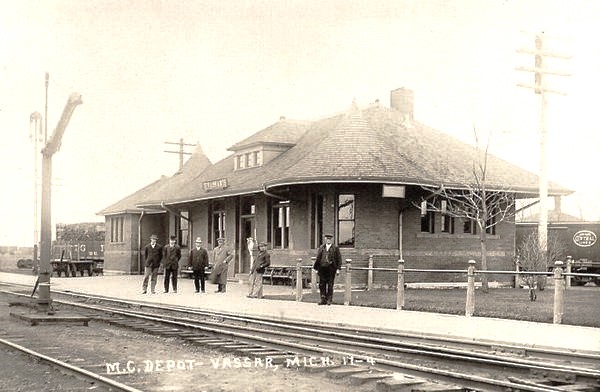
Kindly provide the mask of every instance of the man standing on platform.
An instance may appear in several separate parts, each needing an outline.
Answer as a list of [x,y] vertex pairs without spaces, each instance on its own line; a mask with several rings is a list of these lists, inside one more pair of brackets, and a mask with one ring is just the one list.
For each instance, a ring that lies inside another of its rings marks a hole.
[[171,278],[173,290],[174,293],[177,293],[177,285],[178,263],[181,257],[181,251],[180,247],[176,243],[177,236],[171,235],[169,241],[169,245],[164,247],[163,250],[164,274],[165,274],[164,281],[164,292],[167,293],[169,292],[169,279]]
[[333,235],[329,234],[325,234],[325,243],[319,247],[313,268],[318,272],[319,278],[320,301],[318,305],[331,305],[333,294],[334,280],[336,275],[341,267],[342,263],[340,250],[337,246],[332,244],[333,239]]
[[155,289],[157,281],[157,277],[162,258],[162,246],[157,243],[158,238],[156,234],[152,234],[150,237],[150,243],[145,246],[144,250],[145,270],[145,274],[143,282],[143,286],[142,295],[147,293],[148,280],[151,278],[151,293],[155,295]]
[[229,262],[233,259],[234,255],[232,250],[225,245],[225,238],[221,237],[217,239],[218,246],[213,249],[212,254],[213,270],[210,279],[212,283],[218,285],[217,293],[225,293],[226,291],[227,278]]
[[263,275],[267,267],[270,266],[270,256],[267,250],[267,244],[263,242],[258,244],[259,252],[253,264],[250,277],[250,290],[248,298],[263,298]]
[[205,292],[205,268],[208,267],[208,254],[206,250],[202,246],[202,242],[200,237],[197,237],[195,241],[195,247],[190,251],[188,261],[188,266],[191,267],[195,286],[195,292],[199,293],[201,289],[202,294]]

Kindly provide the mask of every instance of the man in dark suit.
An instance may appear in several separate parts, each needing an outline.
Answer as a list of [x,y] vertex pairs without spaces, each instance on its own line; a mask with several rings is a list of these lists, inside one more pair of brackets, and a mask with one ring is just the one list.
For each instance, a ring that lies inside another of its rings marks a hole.
[[169,292],[169,279],[171,278],[173,290],[174,293],[177,293],[177,285],[178,263],[181,257],[181,251],[180,247],[176,243],[177,236],[170,236],[169,245],[166,245],[163,249],[164,276],[164,292],[167,293]]
[[162,257],[162,246],[157,243],[158,238],[156,234],[152,234],[150,238],[150,243],[146,245],[144,249],[145,271],[145,278],[144,276],[142,295],[147,293],[148,280],[151,276],[151,293],[155,295],[155,289],[157,281],[157,276],[159,268],[161,263]]
[[331,305],[333,294],[334,281],[335,277],[342,265],[341,254],[339,248],[332,243],[333,239],[333,235],[329,234],[324,235],[325,243],[319,247],[313,268],[318,272],[319,278],[320,301],[318,305]]
[[203,294],[205,291],[205,267],[208,267],[208,254],[205,248],[202,247],[202,241],[200,237],[197,237],[195,241],[195,247],[190,251],[188,261],[188,265],[192,270],[192,275],[194,280],[195,288],[195,292],[199,294],[200,290]]

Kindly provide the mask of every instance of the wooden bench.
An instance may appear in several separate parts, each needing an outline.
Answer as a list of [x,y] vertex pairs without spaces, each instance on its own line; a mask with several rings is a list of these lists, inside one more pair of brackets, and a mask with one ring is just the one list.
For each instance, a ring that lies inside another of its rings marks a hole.
[[[272,267],[267,267],[263,275],[263,281],[274,285],[278,284],[294,286],[296,285],[296,266],[274,266]],[[302,268],[302,279],[303,287],[307,287],[311,279],[311,273],[309,268]]]
[[[193,276],[193,271],[190,269],[186,268],[182,268],[180,271],[180,277],[185,278],[183,277],[187,277],[191,279]],[[210,274],[212,270],[212,265],[208,265],[210,266],[205,267],[205,275],[207,278]]]

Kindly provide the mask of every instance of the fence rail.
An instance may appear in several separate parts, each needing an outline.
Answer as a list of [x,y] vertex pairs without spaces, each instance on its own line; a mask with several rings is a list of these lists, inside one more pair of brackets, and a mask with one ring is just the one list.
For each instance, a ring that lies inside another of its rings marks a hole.
[[[346,259],[345,264],[342,268],[345,272],[345,280],[344,305],[351,305],[352,279],[352,271],[368,271],[367,290],[371,290],[373,286],[373,273],[377,271],[382,272],[397,272],[397,287],[396,310],[402,310],[405,304],[405,289],[404,278],[406,273],[428,273],[467,274],[467,285],[465,305],[465,316],[469,317],[473,316],[475,308],[474,302],[475,286],[475,276],[486,274],[521,276],[552,276],[554,280],[554,298],[553,323],[561,324],[564,310],[564,292],[570,285],[570,278],[576,276],[585,277],[600,278],[600,274],[586,273],[570,273],[570,263],[567,263],[567,268],[563,269],[564,262],[556,260],[553,271],[512,271],[476,270],[474,260],[468,260],[468,268],[464,270],[456,269],[450,270],[428,269],[414,269],[404,268],[404,260],[398,259],[398,268],[382,268],[373,266],[373,259],[371,255],[368,267],[352,267],[352,259]],[[316,271],[312,268],[315,258],[311,257],[311,265],[302,265],[302,259],[296,259],[296,265],[287,267],[296,272],[295,289],[296,301],[301,301],[303,297],[303,269],[311,269],[310,291],[316,294],[318,277]]]

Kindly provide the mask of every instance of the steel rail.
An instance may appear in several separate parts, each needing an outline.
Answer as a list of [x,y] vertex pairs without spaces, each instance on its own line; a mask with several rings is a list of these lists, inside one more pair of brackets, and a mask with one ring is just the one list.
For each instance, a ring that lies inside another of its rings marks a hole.
[[72,365],[67,363],[32,350],[4,339],[0,339],[0,343],[15,350],[22,352],[34,358],[42,360],[60,368],[84,377],[107,387],[112,388],[116,388],[116,390],[126,392],[143,392],[143,391],[119,382],[81,368]]
[[[353,357],[367,361],[373,356],[365,355],[360,352],[344,351],[335,348],[291,342],[287,340],[275,339],[271,336],[265,337],[223,329],[222,323],[216,323],[222,327],[212,327],[184,321],[166,320],[164,316],[148,315],[141,312],[128,311],[112,308],[105,308],[101,306],[72,303],[64,303],[69,305],[145,320],[164,324],[168,324],[237,338],[260,342],[269,345],[274,345],[297,349],[311,352],[324,353],[346,357]],[[377,362],[395,368],[404,369],[435,376],[454,380],[461,383],[470,382],[479,385],[493,386],[499,388],[509,388],[534,392],[555,392],[555,388],[545,388],[509,381],[505,381],[445,370],[406,363],[378,357]],[[255,328],[245,328],[241,326],[227,326],[227,328],[242,329],[247,331],[266,332]],[[320,340],[339,345],[344,343],[328,341],[324,338],[319,339],[311,338],[315,340]],[[306,335],[296,335],[300,338],[306,338]],[[272,335],[275,331],[267,331]],[[502,365],[509,365],[508,361]],[[469,360],[466,356],[461,358]]]
[[[200,310],[186,306],[174,305],[165,306],[139,301],[122,300],[109,297],[77,293],[67,291],[62,293],[79,296],[89,299],[100,299],[117,303],[131,304],[159,310],[179,311],[199,316],[218,317],[235,321],[246,322],[251,321],[258,324],[280,327],[288,329],[304,331],[314,331],[316,327],[324,333],[357,339],[363,338],[358,333],[371,333],[374,331],[355,327],[350,327],[335,325],[333,329],[345,331],[353,331],[354,334],[345,335],[331,330],[332,326],[310,323],[297,320],[292,321],[288,320],[284,323],[276,319],[234,314],[223,312]],[[510,349],[525,350],[531,353],[551,355],[567,355],[570,359],[574,357],[583,360],[600,361],[600,354],[592,353],[586,353],[547,349],[539,347],[534,347],[514,345],[506,345],[493,341],[475,342],[471,340],[443,337],[432,335],[401,333],[391,331],[377,330],[377,333],[389,335],[400,338],[404,337],[416,339],[424,339],[454,344],[459,344],[483,346],[491,346]],[[387,339],[368,336],[364,338],[381,342],[409,346],[429,346],[426,344],[408,343]],[[437,347],[428,345],[440,350],[451,350],[453,349]],[[60,293],[62,291],[54,291]],[[289,325],[292,323],[297,325]]]
[[[437,352],[425,352],[414,349],[403,349],[396,347],[386,347],[372,343],[346,342],[332,342],[327,338],[302,335],[279,331],[267,331],[271,336],[265,338],[255,335],[228,330],[224,331],[222,322],[217,323],[204,321],[204,325],[199,325],[187,321],[181,321],[181,318],[163,315],[160,317],[140,311],[124,311],[120,309],[62,301],[55,301],[69,305],[131,317],[135,317],[158,323],[166,323],[223,335],[223,334],[253,341],[260,341],[267,344],[296,348],[301,350],[362,358],[366,359],[373,357],[362,355],[358,352],[341,351],[331,347],[316,346],[296,343],[285,340],[274,340],[272,335],[276,334],[281,336],[292,337],[304,340],[308,338],[318,341],[337,345],[345,343],[382,350],[419,354],[443,356],[449,358],[467,360],[473,360],[465,353],[457,350],[452,354],[439,354],[440,348],[426,345],[420,346]],[[515,387],[514,382],[509,383],[504,381],[463,374],[437,369],[426,368],[421,366],[403,363],[387,359],[378,359],[378,363],[400,368],[462,380],[467,379],[471,382],[493,384],[504,388]],[[558,365],[540,366],[530,361],[522,360],[518,363],[502,360],[494,360],[487,358],[478,360],[482,363],[503,366],[514,366],[531,369],[532,365],[541,370],[571,372],[575,369]],[[226,328],[237,330],[242,329],[247,332],[265,333],[264,329],[227,325]],[[535,391],[552,391],[557,389],[549,387],[540,389],[539,386],[523,385],[518,385],[519,389]],[[335,332],[330,334],[335,336],[350,339],[368,340],[369,338]],[[397,345],[402,343],[385,339],[371,338],[372,340],[389,344]],[[597,378],[600,374],[580,372],[578,374]],[[173,307],[164,307],[153,305],[152,307],[165,310],[173,310]],[[306,328],[294,327],[301,331],[315,332],[313,327],[310,331]],[[280,323],[264,322],[261,323],[281,327]],[[211,313],[212,317],[223,316],[219,313]],[[215,328],[206,326],[207,323],[219,326]],[[247,318],[236,317],[237,320],[247,321]],[[110,299],[112,301],[118,303],[129,302]]]

